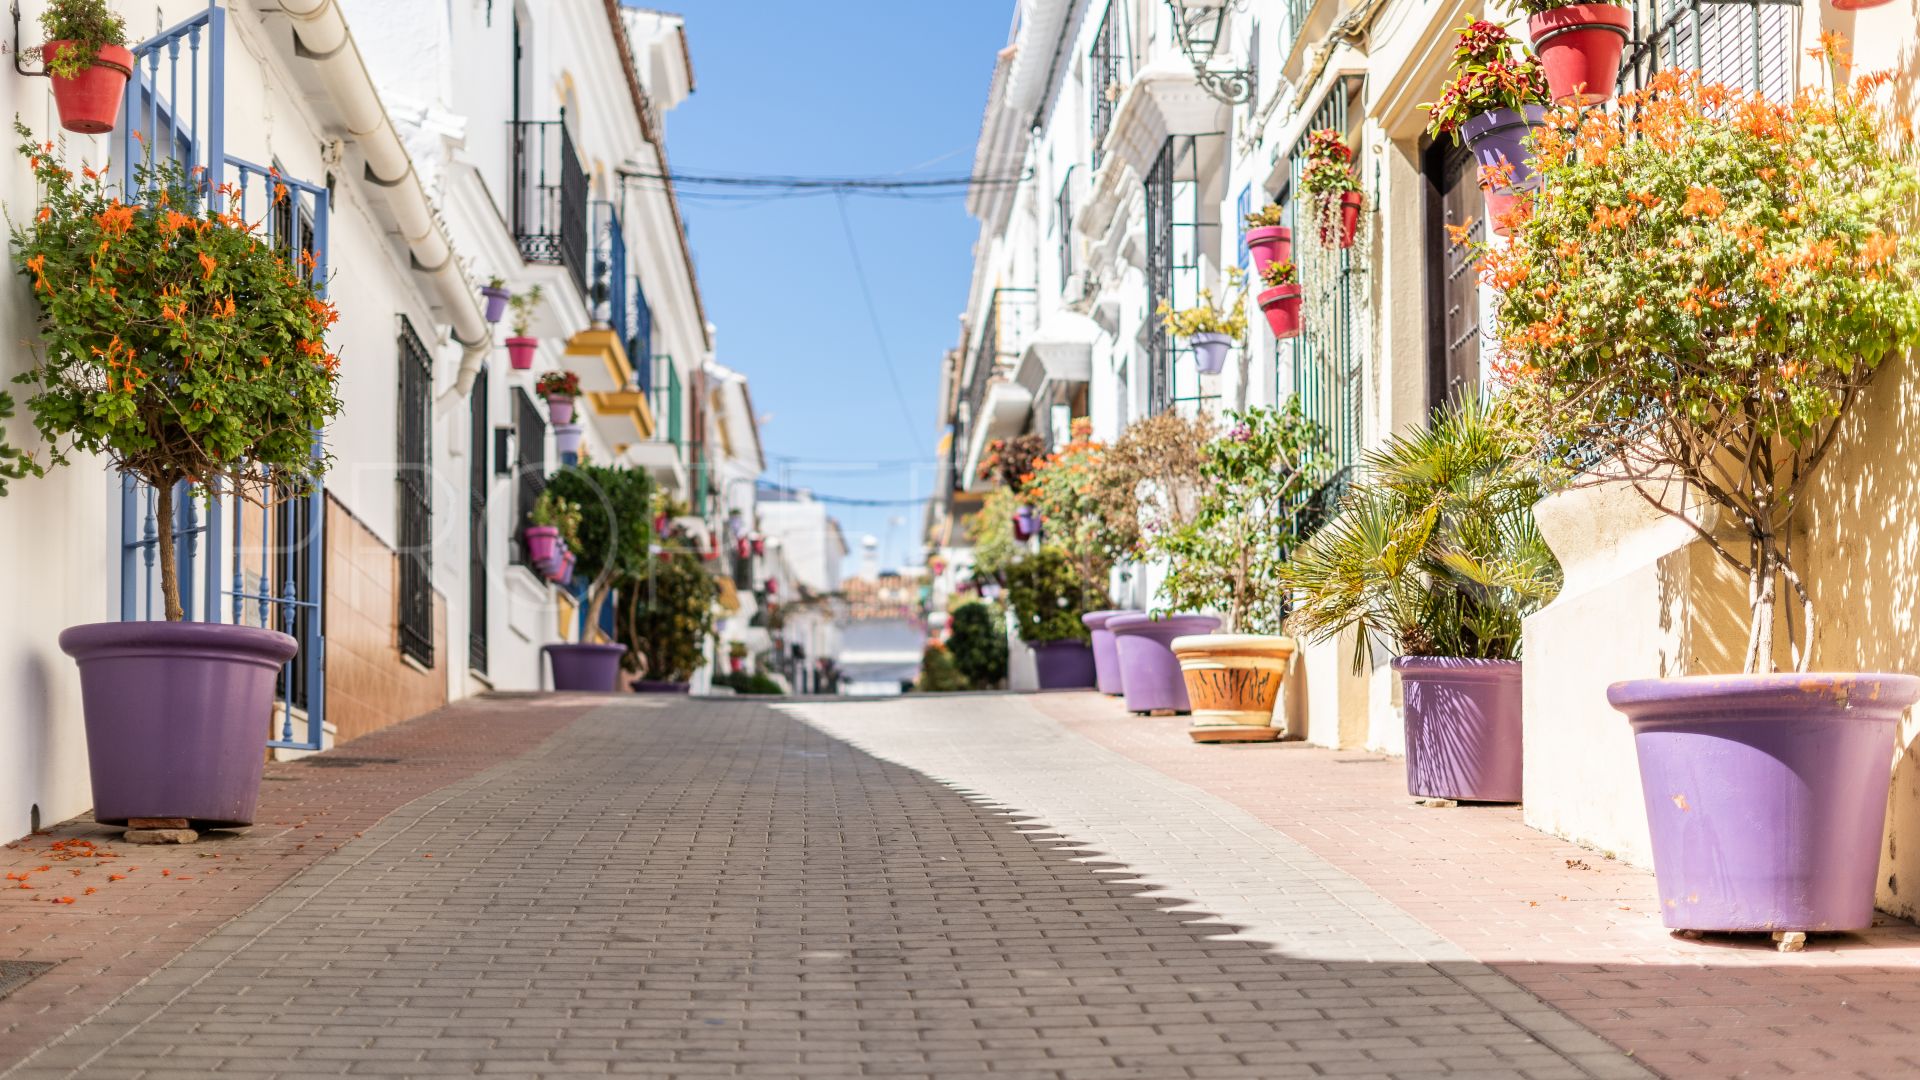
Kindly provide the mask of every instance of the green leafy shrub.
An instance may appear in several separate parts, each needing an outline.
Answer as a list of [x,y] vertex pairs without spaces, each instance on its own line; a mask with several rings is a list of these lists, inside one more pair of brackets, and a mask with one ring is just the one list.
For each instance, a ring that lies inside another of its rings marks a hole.
[[1022,640],[1031,643],[1088,639],[1088,631],[1079,618],[1082,614],[1097,607],[1088,603],[1088,595],[1071,559],[1059,547],[1049,544],[1013,563],[1006,570],[1008,602],[1014,611]]
[[974,689],[991,689],[1002,683],[1007,676],[1008,644],[1000,613],[993,605],[979,601],[968,601],[953,609],[947,647],[957,668]]
[[1296,511],[1307,502],[1317,478],[1325,473],[1324,432],[1304,417],[1295,399],[1284,410],[1253,409],[1225,417],[1231,428],[1207,445],[1196,512],[1192,520],[1155,539],[1155,550],[1169,559],[1170,569],[1159,594],[1176,611],[1219,611],[1227,633],[1279,633],[1286,612],[1287,590],[1281,575],[1287,558],[1298,540]]
[[1352,626],[1360,630],[1354,666],[1362,667],[1370,640],[1399,655],[1518,660],[1522,619],[1557,594],[1561,579],[1558,564],[1538,532],[1531,510],[1543,492],[1531,459],[1532,437],[1503,403],[1471,400],[1441,410],[1424,431],[1396,436],[1364,458],[1364,476],[1342,500],[1335,519],[1298,549],[1284,575],[1297,600],[1287,624],[1295,633],[1323,641]]
[[[14,266],[30,280],[41,334],[36,366],[16,380],[36,387],[28,405],[57,465],[72,451],[100,455],[156,488],[158,520],[171,520],[174,484],[188,480],[201,492],[241,493],[262,501],[306,492],[331,460],[316,449],[317,433],[339,412],[338,361],[324,340],[338,313],[319,294],[311,260],[303,253],[296,266],[237,213],[211,207],[176,161],[138,166],[135,184],[148,195],[144,206],[123,203],[118,184],[89,168],[69,169],[52,143],[35,143],[27,127],[15,125],[44,201],[31,220],[12,226]],[[167,619],[181,619],[172,530],[162,529],[157,549]],[[237,203],[238,189],[226,188],[227,206]]]
[[569,506],[574,528],[567,541],[576,558],[576,573],[589,581],[584,626],[599,627],[602,610],[621,581],[645,571],[651,532],[652,482],[644,471],[585,464],[569,466],[549,477],[541,499],[551,497]]
[[124,19],[113,11],[106,0],[51,0],[49,6],[41,15],[39,20],[47,41],[72,41],[74,47],[64,50],[45,66],[51,75],[63,78],[73,78],[92,66],[100,49],[109,45],[125,45],[126,39]]
[[[712,633],[714,603],[718,594],[717,584],[704,568],[694,541],[680,526],[672,526],[664,536],[654,536],[645,564],[621,580],[622,605],[616,621],[617,640],[628,647],[630,664],[655,679],[685,681],[704,661],[702,648]],[[685,513],[685,508],[660,496],[655,498],[654,511],[669,520]]]
[[968,678],[958,669],[950,650],[935,641],[927,645],[924,651],[920,672],[914,688],[923,692],[956,692],[971,689]]

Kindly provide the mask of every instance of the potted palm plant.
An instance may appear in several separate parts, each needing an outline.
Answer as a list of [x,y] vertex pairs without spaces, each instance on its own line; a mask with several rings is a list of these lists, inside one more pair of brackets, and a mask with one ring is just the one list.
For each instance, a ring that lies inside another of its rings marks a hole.
[[[1662,72],[1613,112],[1562,116],[1536,141],[1543,184],[1534,215],[1486,265],[1513,390],[1553,445],[1581,446],[1586,480],[1627,486],[1680,522],[1747,583],[1750,606],[1743,673],[1616,682],[1608,696],[1634,728],[1663,916],[1670,927],[1698,930],[1854,930],[1870,925],[1896,722],[1920,694],[1920,680],[1906,674],[1815,671],[1816,609],[1793,543],[1821,463],[1854,424],[1847,418],[1880,367],[1920,346],[1920,171],[1910,127],[1884,107],[1884,76],[1803,92],[1786,104],[1680,72]],[[1822,44],[1837,69],[1844,42],[1830,37]]]
[[1334,519],[1297,549],[1284,575],[1297,600],[1288,624],[1296,633],[1320,641],[1356,629],[1355,669],[1361,670],[1375,644],[1390,650],[1404,686],[1407,787],[1417,797],[1513,803],[1521,799],[1520,621],[1559,592],[1560,568],[1536,528],[1531,509],[1543,491],[1531,459],[1532,439],[1504,404],[1473,398],[1438,411],[1426,430],[1395,436],[1363,458],[1363,477],[1341,501]]
[[1301,316],[1302,292],[1295,264],[1290,261],[1270,263],[1261,273],[1263,283],[1266,287],[1256,299],[1276,340],[1285,340],[1299,335],[1301,331]]
[[1322,430],[1305,418],[1295,398],[1280,410],[1255,408],[1226,417],[1231,429],[1207,445],[1196,515],[1183,526],[1157,538],[1154,548],[1170,562],[1160,595],[1176,609],[1217,611],[1224,615],[1224,633],[1173,638],[1169,645],[1178,662],[1193,716],[1191,735],[1196,742],[1272,741],[1282,734],[1271,722],[1295,645],[1282,633],[1288,595],[1281,571],[1299,536],[1300,510],[1308,504],[1316,477],[1327,473]]
[[1589,106],[1609,101],[1614,96],[1622,55],[1632,29],[1631,13],[1624,7],[1613,3],[1589,3],[1576,0],[1519,0],[1518,6],[1528,14],[1529,38],[1543,69],[1553,103]]
[[497,324],[504,315],[512,296],[504,278],[496,275],[490,278],[480,291],[485,299],[484,317],[489,324]]
[[1262,273],[1267,265],[1274,262],[1292,262],[1292,233],[1286,222],[1285,210],[1277,204],[1269,203],[1263,207],[1244,216],[1245,242],[1252,259],[1255,272]]
[[125,85],[132,74],[134,59],[126,44],[124,19],[113,12],[106,0],[52,0],[39,19],[48,40],[38,48],[64,129],[83,134],[101,134],[112,130],[121,107]]
[[1162,301],[1156,312],[1168,332],[1187,341],[1194,353],[1197,367],[1202,374],[1217,374],[1223,370],[1227,354],[1235,344],[1244,339],[1246,330],[1244,276],[1237,266],[1229,266],[1226,271],[1227,289],[1232,298],[1231,306],[1224,306],[1216,300],[1211,289],[1200,289],[1196,306],[1176,310],[1168,301]]
[[569,424],[573,418],[575,402],[580,392],[580,380],[576,373],[568,371],[551,371],[542,375],[536,384],[536,392],[544,398],[548,404],[550,419],[556,426]]
[[[711,633],[717,587],[713,578],[702,569],[697,558],[688,557],[696,545],[683,526],[673,523],[657,534],[648,558],[621,582],[621,615],[616,621],[617,636],[627,650],[626,665],[637,674],[628,681],[631,690],[641,693],[687,694],[691,676],[704,662],[702,648]],[[659,507],[673,518],[684,516],[686,510],[660,496]],[[771,601],[766,605],[770,628],[783,617]]]
[[1096,677],[1086,629],[1080,618],[1083,612],[1104,602],[1104,595],[1090,601],[1071,559],[1058,545],[1047,545],[1006,566],[1007,599],[1014,612],[1021,639],[1034,650],[1040,689],[1074,689],[1095,687]]
[[532,368],[539,344],[539,339],[530,335],[533,321],[544,298],[543,286],[536,285],[528,291],[512,296],[508,303],[512,314],[511,325],[512,335],[507,340],[511,367],[515,370],[528,370]]
[[[306,493],[328,465],[317,434],[339,410],[337,358],[325,343],[336,312],[320,293],[310,261],[291,266],[275,245],[258,242],[255,223],[203,201],[201,185],[172,160],[136,168],[137,187],[151,200],[142,206],[122,202],[120,183],[90,170],[68,168],[57,149],[16,125],[43,199],[39,213],[12,228],[14,264],[30,283],[40,336],[35,366],[19,379],[35,388],[28,404],[57,464],[73,453],[98,456],[154,489],[159,522],[172,523],[177,492],[265,501]],[[80,669],[96,820],[115,825],[133,818],[180,818],[222,826],[249,824],[254,813],[277,673],[298,648],[294,638],[273,630],[184,620],[173,529],[163,524],[154,537],[165,621],[104,623],[70,627],[59,638]]]
[[1550,94],[1544,74],[1535,56],[1514,54],[1518,44],[1501,26],[1481,20],[1470,20],[1457,36],[1452,61],[1453,77],[1438,100],[1419,106],[1430,114],[1428,133],[1436,139],[1447,134],[1469,146],[1480,169],[1479,181],[1487,202],[1487,217],[1498,235],[1507,236],[1525,210],[1526,193],[1537,187],[1526,140],[1543,122]]
[[550,494],[579,508],[578,523],[567,544],[572,566],[561,560],[568,581],[577,573],[587,578],[584,606],[576,642],[549,644],[543,648],[552,666],[555,690],[616,691],[626,646],[589,640],[602,626],[602,615],[620,582],[643,570],[651,540],[651,481],[643,470],[575,464],[551,476],[542,497]]
[[1323,248],[1350,248],[1356,237],[1360,212],[1364,207],[1365,199],[1351,165],[1353,153],[1337,130],[1327,128],[1314,131],[1309,135],[1306,160],[1301,177],[1301,191],[1313,201],[1317,233]]

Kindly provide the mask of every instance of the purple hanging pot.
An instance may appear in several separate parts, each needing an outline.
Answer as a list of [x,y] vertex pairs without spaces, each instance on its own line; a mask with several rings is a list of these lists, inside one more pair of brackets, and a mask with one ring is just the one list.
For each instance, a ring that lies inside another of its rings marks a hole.
[[1522,795],[1521,663],[1513,661],[1444,657],[1403,656],[1392,660],[1392,668],[1402,676],[1406,774],[1409,793],[1417,797],[1486,802],[1521,802]]
[[551,579],[554,583],[564,586],[571,582],[576,561],[576,555],[571,551],[563,548],[561,553],[552,570]]
[[553,429],[556,450],[559,455],[577,455],[584,436],[584,430],[582,426],[574,424],[556,424]]
[[1460,135],[1471,151],[1481,169],[1498,168],[1505,164],[1513,166],[1509,182],[1495,185],[1496,189],[1506,191],[1533,190],[1537,182],[1525,141],[1535,127],[1544,126],[1546,106],[1530,105],[1521,110],[1502,108],[1475,115],[1460,124]]
[[484,317],[489,324],[497,324],[503,317],[512,293],[507,289],[486,285],[479,290],[485,299]]
[[276,631],[236,625],[195,622],[118,622],[72,626],[59,635],[60,648],[75,659],[79,667],[95,819],[103,824],[122,825],[132,818],[186,818],[200,827],[237,827],[253,823],[269,730],[274,718],[274,688],[280,669],[299,650],[295,638]]
[[1016,540],[1024,541],[1030,539],[1037,533],[1039,525],[1038,517],[1034,509],[1029,506],[1022,505],[1015,510],[1013,518],[1013,532]]
[[574,399],[568,396],[556,394],[547,398],[550,420],[555,426],[569,425],[574,415]]
[[1878,673],[1715,676],[1625,681],[1609,687],[1608,702],[1627,716],[1634,731],[1663,919],[1669,928],[1726,931],[1852,931],[1871,926],[1896,727],[1904,710],[1920,698],[1920,677]]
[[1092,650],[1087,642],[1072,639],[1050,642],[1028,643],[1035,654],[1037,682],[1041,690],[1090,689],[1096,685],[1096,672]]
[[1123,693],[1123,683],[1113,633],[1107,624],[1113,617],[1143,613],[1125,608],[1092,612],[1082,615],[1082,622],[1090,631],[1090,644],[1096,671],[1096,688],[1103,694],[1117,696]]
[[1234,340],[1226,334],[1204,332],[1191,335],[1188,342],[1194,353],[1198,371],[1202,374],[1217,374],[1224,369],[1226,359]]
[[1175,637],[1209,634],[1219,627],[1221,621],[1214,616],[1195,614],[1176,614],[1156,619],[1146,614],[1125,614],[1108,619],[1107,626],[1114,636],[1126,708],[1133,713],[1169,712],[1186,714],[1191,708],[1180,663],[1170,645]]
[[625,647],[617,644],[592,644],[562,643],[543,646],[552,669],[554,690],[562,691],[613,692],[618,689],[621,663],[626,651]]

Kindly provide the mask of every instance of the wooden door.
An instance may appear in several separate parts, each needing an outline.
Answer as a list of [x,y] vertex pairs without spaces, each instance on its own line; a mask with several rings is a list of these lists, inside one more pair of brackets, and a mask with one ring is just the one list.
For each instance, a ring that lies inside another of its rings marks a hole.
[[1437,406],[1477,389],[1480,379],[1480,344],[1482,332],[1477,263],[1468,247],[1454,243],[1446,227],[1472,222],[1471,237],[1476,243],[1487,235],[1484,200],[1470,152],[1445,138],[1428,147],[1424,162],[1428,196],[1426,266],[1429,301],[1429,405]]

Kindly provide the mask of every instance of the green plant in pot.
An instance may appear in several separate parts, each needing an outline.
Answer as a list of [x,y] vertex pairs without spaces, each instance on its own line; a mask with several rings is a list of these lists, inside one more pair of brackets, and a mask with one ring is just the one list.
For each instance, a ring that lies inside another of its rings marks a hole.
[[34,51],[44,63],[63,128],[80,134],[101,134],[112,130],[121,107],[125,86],[132,73],[134,58],[126,47],[125,20],[115,13],[106,0],[52,0],[39,19],[47,40]]
[[1530,137],[1544,121],[1549,101],[1547,81],[1537,59],[1527,54],[1500,25],[1470,18],[1457,35],[1451,66],[1453,76],[1437,100],[1419,106],[1429,112],[1428,134],[1435,139],[1447,134],[1469,147],[1479,168],[1479,182],[1486,199],[1486,216],[1496,234],[1506,237],[1526,214],[1528,193],[1539,185],[1531,161]]
[[[1920,692],[1913,675],[1815,672],[1816,599],[1804,576],[1806,512],[1820,468],[1859,426],[1848,419],[1881,368],[1920,345],[1920,168],[1909,126],[1882,103],[1890,91],[1884,76],[1805,92],[1783,105],[1680,72],[1663,72],[1614,112],[1559,113],[1534,143],[1544,186],[1510,248],[1486,256],[1508,376],[1549,450],[1576,447],[1582,482],[1631,493],[1685,525],[1745,585],[1749,604],[1744,672],[1615,683],[1608,700],[1628,715],[1635,735],[1664,919],[1673,927],[1697,930],[1854,930],[1870,925],[1896,722]],[[1837,37],[1823,42],[1837,70],[1845,60]]]
[[573,465],[549,477],[541,498],[551,497],[571,506],[575,524],[568,542],[576,558],[575,574],[587,580],[577,642],[547,645],[544,650],[552,666],[555,690],[616,691],[623,658],[627,651],[623,645],[590,641],[602,626],[602,616],[618,585],[645,570],[652,533],[652,484],[645,471],[594,465]]
[[1034,651],[1040,689],[1092,688],[1095,684],[1093,660],[1081,614],[1100,603],[1089,604],[1084,584],[1071,558],[1060,546],[1047,544],[1010,564],[1005,570],[1007,600],[1014,613],[1019,635]]
[[[719,593],[715,580],[704,570],[695,539],[679,524],[664,524],[654,535],[644,567],[621,584],[621,611],[617,623],[620,641],[627,647],[629,664],[641,673],[631,686],[643,692],[686,693],[688,679],[704,663],[703,646],[712,633],[713,607]],[[655,500],[655,520],[669,523],[686,514],[686,508],[660,495]],[[768,626],[773,630],[778,619],[770,616]]]
[[1243,241],[1252,259],[1254,271],[1258,275],[1272,262],[1292,262],[1292,234],[1287,222],[1287,211],[1277,204],[1270,203],[1243,216]]
[[1363,457],[1362,476],[1342,499],[1332,521],[1297,549],[1284,576],[1296,595],[1289,625],[1297,634],[1319,641],[1353,630],[1358,671],[1375,645],[1390,651],[1404,684],[1407,783],[1414,796],[1509,803],[1521,799],[1520,643],[1522,618],[1557,594],[1561,578],[1557,562],[1541,537],[1531,510],[1543,493],[1530,433],[1504,402],[1474,398],[1439,409],[1425,430],[1395,436]]
[[544,301],[544,287],[536,285],[531,289],[512,296],[509,301],[511,335],[507,340],[511,367],[515,370],[531,370],[537,354],[539,339],[531,334],[534,319]]
[[1226,269],[1224,293],[1217,299],[1212,289],[1200,289],[1196,305],[1177,309],[1163,300],[1156,312],[1167,332],[1186,341],[1194,351],[1196,366],[1201,374],[1214,375],[1223,371],[1227,353],[1246,337],[1244,274],[1236,265]]
[[1225,417],[1230,429],[1207,444],[1197,511],[1192,520],[1154,540],[1154,550],[1168,560],[1169,569],[1159,593],[1173,610],[1221,612],[1225,633],[1174,637],[1168,645],[1178,662],[1193,719],[1190,734],[1196,742],[1252,742],[1277,740],[1282,731],[1271,724],[1295,644],[1282,634],[1288,597],[1281,571],[1294,546],[1317,479],[1329,472],[1322,429],[1304,417],[1296,398],[1279,410],[1257,408]]
[[[43,199],[32,219],[12,225],[13,265],[27,278],[37,309],[36,365],[16,380],[33,388],[27,405],[56,465],[76,454],[95,457],[152,487],[156,520],[169,524],[182,494],[265,502],[306,495],[328,464],[317,434],[339,410],[338,363],[325,338],[336,317],[306,263],[291,265],[242,218],[209,205],[175,162],[139,166],[136,179],[150,202],[133,206],[98,172],[69,169],[55,148],[16,126]],[[80,665],[97,820],[115,825],[133,818],[182,818],[217,825],[247,824],[253,816],[277,673],[298,648],[294,638],[269,629],[183,621],[174,529],[161,526],[154,537],[164,621],[73,626],[61,635],[61,645]]]
[[1008,645],[1001,612],[994,604],[972,599],[953,608],[947,645],[956,667],[973,689],[993,689],[1002,684],[1007,677]]

